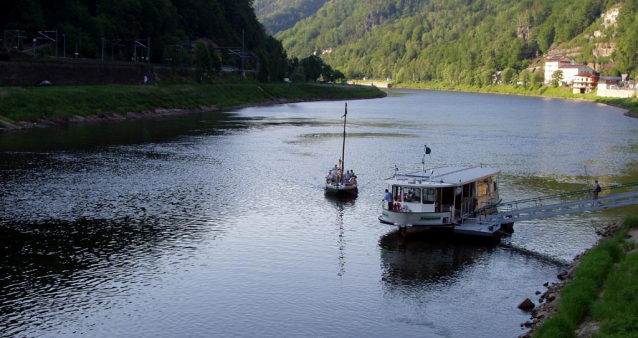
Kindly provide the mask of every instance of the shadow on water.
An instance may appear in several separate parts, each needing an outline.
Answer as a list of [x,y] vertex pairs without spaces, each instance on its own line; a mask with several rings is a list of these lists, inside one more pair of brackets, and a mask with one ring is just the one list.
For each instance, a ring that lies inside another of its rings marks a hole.
[[44,129],[28,130],[6,133],[0,133],[0,151],[43,152],[65,149],[76,151],[97,149],[114,145],[170,142],[185,136],[210,135],[222,134],[225,130],[248,128],[247,124],[242,120],[232,118],[234,114],[222,112],[203,112],[183,115],[169,116],[156,119],[146,119],[135,121],[117,121],[106,123],[53,127]]
[[447,234],[435,233],[428,236],[412,236],[406,240],[397,230],[381,237],[379,241],[383,271],[382,280],[391,287],[414,286],[426,286],[448,280],[465,268],[474,264],[484,255],[490,253],[494,250],[494,246],[474,245],[460,241]]

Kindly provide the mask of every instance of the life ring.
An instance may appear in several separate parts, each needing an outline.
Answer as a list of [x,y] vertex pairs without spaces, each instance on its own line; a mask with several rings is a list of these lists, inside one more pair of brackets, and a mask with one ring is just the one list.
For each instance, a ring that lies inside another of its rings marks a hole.
[[396,212],[400,212],[401,210],[401,203],[395,203],[394,206],[394,211]]

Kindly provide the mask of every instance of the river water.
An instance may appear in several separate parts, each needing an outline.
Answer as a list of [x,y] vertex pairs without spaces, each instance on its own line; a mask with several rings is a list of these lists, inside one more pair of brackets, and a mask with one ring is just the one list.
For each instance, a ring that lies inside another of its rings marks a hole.
[[385,178],[392,175],[395,165],[402,171],[420,169],[424,143],[433,150],[426,166],[483,165],[501,169],[500,196],[506,201],[584,189],[588,179],[598,178],[603,186],[638,181],[638,120],[623,116],[624,110],[592,103],[554,99],[444,92],[391,90],[385,99],[348,101],[348,131],[345,166],[358,174],[361,194],[354,200],[337,200],[323,195],[323,177],[341,156],[343,101],[303,103],[245,109],[224,113],[199,113],[158,119],[55,128],[0,134],[0,321],[1,337],[516,337],[525,331],[519,325],[531,317],[516,306],[527,297],[536,302],[545,282],[553,282],[572,259],[598,241],[595,230],[638,210],[633,207],[516,223],[514,233],[493,246],[442,237],[401,240],[391,227],[378,223]]

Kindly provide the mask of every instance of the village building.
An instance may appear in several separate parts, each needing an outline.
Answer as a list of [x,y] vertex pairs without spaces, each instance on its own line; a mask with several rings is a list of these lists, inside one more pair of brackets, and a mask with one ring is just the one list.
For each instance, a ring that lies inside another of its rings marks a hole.
[[600,78],[597,75],[589,73],[583,72],[585,73],[580,73],[573,77],[573,82],[572,86],[574,95],[575,94],[591,93],[596,87]]
[[545,84],[550,84],[553,75],[555,71],[559,70],[559,68],[564,66],[571,65],[575,62],[566,56],[557,55],[547,59],[545,62],[544,74]]
[[565,84],[572,85],[575,77],[579,74],[584,73],[595,74],[595,71],[590,67],[586,65],[578,64],[569,65],[563,66],[559,68],[563,73],[563,78],[562,82]]
[[619,82],[621,81],[621,77],[611,76],[603,76],[599,78],[598,85],[597,87],[600,89],[618,89]]

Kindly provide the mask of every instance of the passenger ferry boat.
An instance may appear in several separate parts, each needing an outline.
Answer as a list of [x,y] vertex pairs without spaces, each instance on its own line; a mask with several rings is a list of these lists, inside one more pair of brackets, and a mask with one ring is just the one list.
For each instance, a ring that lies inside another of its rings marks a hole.
[[[439,228],[447,228],[451,229],[475,222],[479,214],[492,212],[500,201],[498,191],[498,176],[500,171],[493,168],[449,166],[425,170],[425,155],[430,154],[430,149],[426,146],[424,151],[423,164],[421,171],[405,174],[396,173],[385,181],[388,185],[387,194],[391,194],[392,203],[384,198],[382,211],[379,220],[383,223],[399,227],[402,232],[417,232],[423,230]],[[493,235],[493,228],[487,235]]]
[[346,171],[344,170],[345,166],[345,148],[346,130],[347,108],[347,102],[345,105],[345,112],[343,116],[344,120],[342,151],[341,157],[339,161],[339,166],[331,169],[330,172],[331,178],[326,177],[326,182],[324,188],[326,194],[343,195],[358,196],[358,188],[357,177],[356,175],[348,176]]

